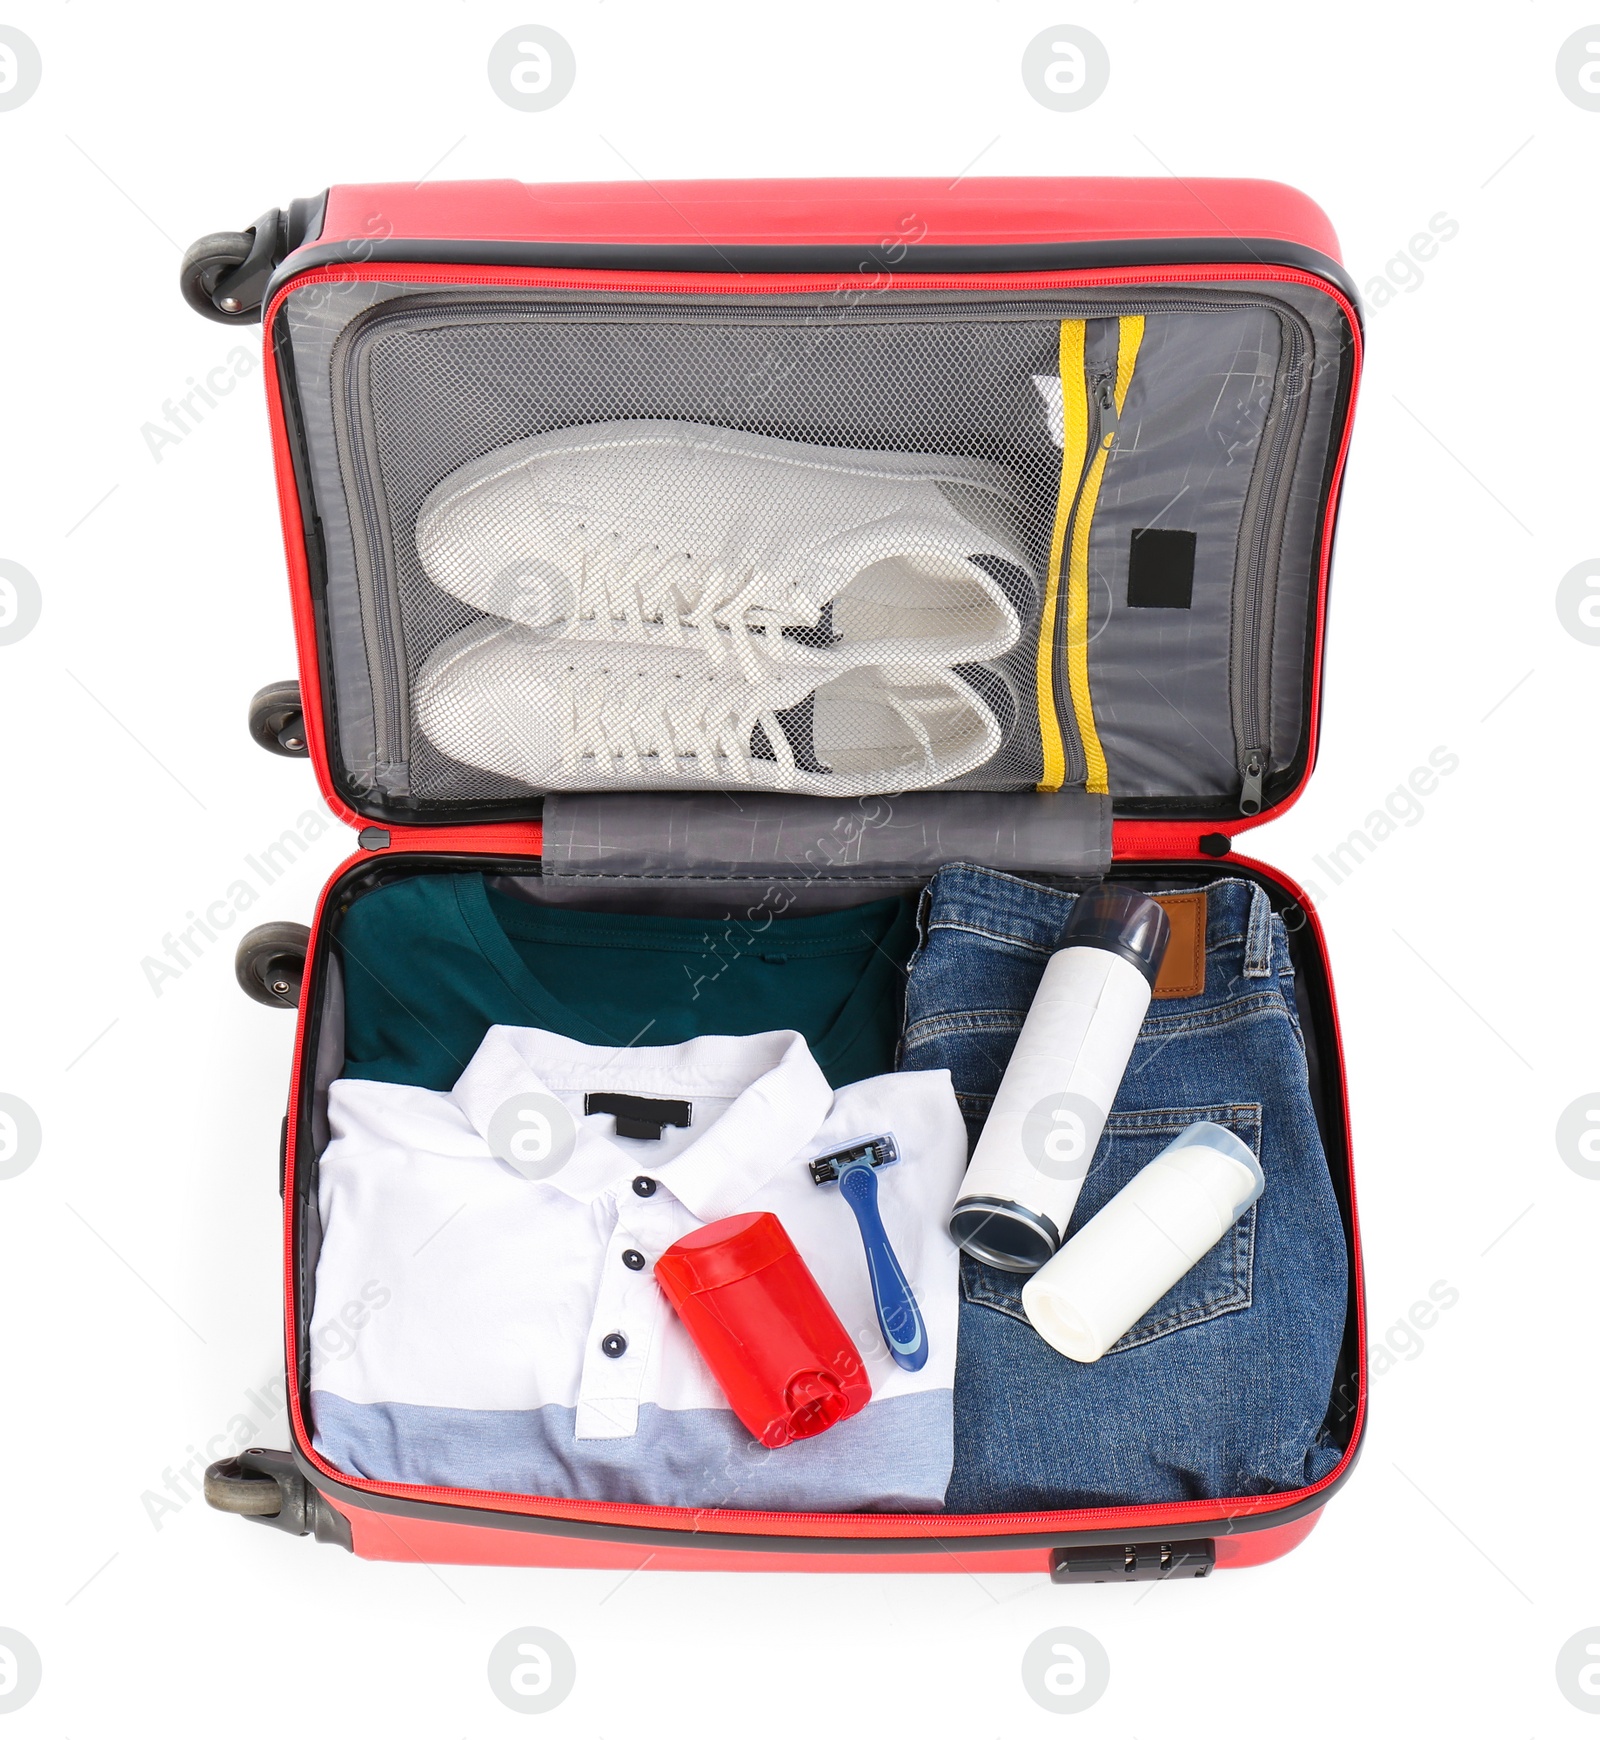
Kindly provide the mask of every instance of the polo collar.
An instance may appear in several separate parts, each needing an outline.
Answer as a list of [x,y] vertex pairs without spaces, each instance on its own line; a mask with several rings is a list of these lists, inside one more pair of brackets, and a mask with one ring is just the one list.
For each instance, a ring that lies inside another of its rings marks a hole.
[[625,1150],[614,1138],[609,1114],[576,1115],[577,1142],[567,1163],[543,1182],[585,1204],[644,1171],[658,1180],[702,1222],[729,1215],[810,1144],[831,1109],[833,1093],[800,1033],[787,1029],[745,1037],[703,1036],[674,1046],[621,1048],[588,1045],[536,1028],[492,1026],[450,1095],[486,1143],[495,1112],[514,1095],[543,1092],[556,1095],[618,1090],[650,1097],[731,1099],[733,1103],[699,1136],[661,1166],[642,1165],[639,1149]]

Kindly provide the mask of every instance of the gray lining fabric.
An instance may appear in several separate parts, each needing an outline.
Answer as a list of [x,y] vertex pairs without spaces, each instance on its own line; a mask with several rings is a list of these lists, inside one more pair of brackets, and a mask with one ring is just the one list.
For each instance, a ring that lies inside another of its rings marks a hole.
[[[1055,496],[1049,465],[1059,458],[1038,380],[1052,372],[1054,321],[1065,316],[1109,317],[1127,302],[1064,292],[923,292],[874,297],[869,311],[833,307],[802,343],[770,310],[794,311],[795,298],[662,299],[667,331],[605,318],[604,298],[573,293],[370,283],[322,283],[291,291],[286,311],[327,570],[327,615],[336,716],[335,758],[353,789],[439,813],[451,803],[532,799],[517,782],[449,762],[416,731],[396,746],[375,723],[372,605],[363,618],[356,557],[359,503],[334,423],[340,338],[368,311],[402,297],[429,298],[393,327],[400,347],[358,374],[374,405],[368,458],[377,462],[400,593],[395,605],[404,643],[377,681],[407,693],[411,672],[441,639],[477,618],[415,568],[413,521],[417,495],[462,462],[514,437],[605,416],[679,416],[822,443],[981,453],[1010,466],[1033,501]],[[1228,669],[1240,513],[1282,354],[1284,320],[1297,318],[1311,345],[1303,370],[1304,424],[1283,497],[1274,571],[1263,582],[1271,766],[1286,767],[1300,751],[1321,493],[1347,328],[1332,298],[1308,285],[1227,283],[1121,289],[1147,313],[1143,347],[1103,486],[1090,549],[1090,682],[1114,798],[1225,799],[1240,781]],[[1194,602],[1187,612],[1125,607],[1129,533],[1154,524],[1198,533]],[[472,399],[447,428],[459,391],[431,398],[423,364],[460,346],[440,334],[463,303],[495,304]],[[954,783],[967,788],[1025,790],[1038,775],[1027,764],[1030,710],[1001,758]],[[1026,710],[1032,708],[1033,646],[1025,642],[1002,664]],[[981,343],[958,335],[944,304],[990,303]],[[535,365],[553,318],[569,329],[564,370]],[[1048,543],[1050,513],[1040,510],[1028,531],[1034,547]],[[896,334],[867,341],[857,328],[871,316]],[[730,303],[737,301],[743,337],[728,340]],[[896,368],[904,373],[897,395],[878,390]],[[676,358],[671,380],[662,385],[662,355]],[[728,376],[742,357],[753,376]],[[413,392],[422,414],[404,421]],[[550,317],[527,312],[532,295]]]
[[[1280,351],[1280,321],[1267,309],[1243,308],[1207,314],[1176,314],[1148,323],[1095,513],[1090,548],[1089,662],[1091,695],[1113,792],[1140,796],[1219,795],[1237,784],[1230,705],[1231,629],[1239,526]],[[1185,529],[1197,535],[1191,608],[1130,608],[1126,602],[1131,534],[1135,528]]]
[[320,1156],[330,1138],[328,1115],[328,1091],[331,1083],[344,1072],[345,1001],[342,964],[337,951],[329,951],[325,960],[326,979],[323,988],[322,1016],[314,1068],[311,1125],[314,1151]]
[[340,478],[327,361],[339,333],[363,310],[402,293],[397,285],[354,282],[308,286],[291,294],[283,312],[298,365],[298,401],[326,568],[326,605],[336,732],[328,746],[347,771],[357,791],[370,789],[375,752],[372,691],[356,576],[354,533]]
[[[1241,577],[1234,566],[1250,466],[1239,461],[1262,430],[1285,322],[1264,310],[1242,310],[1149,322],[1095,517],[1090,553],[1090,679],[1095,711],[1114,795],[1212,797],[1234,790],[1238,755],[1251,745],[1236,741],[1230,711],[1230,605]],[[1273,285],[1273,296],[1308,328],[1311,346],[1297,390],[1304,395],[1304,423],[1283,513],[1277,563],[1262,592],[1268,657],[1271,767],[1280,770],[1294,761],[1303,729],[1308,627],[1319,562],[1320,496],[1335,407],[1339,358],[1348,339],[1341,313],[1326,295],[1303,285]],[[1130,608],[1126,601],[1131,532],[1152,527],[1190,530],[1197,534],[1193,608],[1187,610]],[[1198,322],[1208,322],[1208,343],[1199,343]]]
[[1092,876],[1103,873],[1112,859],[1110,801],[1080,792],[1008,794],[919,792],[839,802],[774,794],[557,794],[545,799],[543,830],[543,879],[547,884],[615,879],[831,878],[917,880],[950,862],[973,861],[1010,871]]
[[1339,433],[1334,427],[1340,361],[1353,339],[1332,299],[1308,286],[1280,285],[1280,298],[1298,310],[1313,331],[1314,345],[1306,391],[1305,425],[1301,437],[1302,457],[1294,472],[1279,558],[1283,581],[1277,591],[1272,654],[1272,767],[1283,768],[1293,760],[1305,732],[1310,630],[1321,559],[1320,495],[1331,448]]

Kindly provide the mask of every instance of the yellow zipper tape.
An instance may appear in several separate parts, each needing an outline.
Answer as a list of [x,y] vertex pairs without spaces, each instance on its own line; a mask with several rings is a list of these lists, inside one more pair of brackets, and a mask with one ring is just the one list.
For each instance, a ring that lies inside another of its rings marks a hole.
[[[1090,534],[1106,463],[1116,438],[1114,431],[1104,435],[1087,469],[1072,521],[1066,585],[1066,654],[1068,681],[1086,766],[1086,792],[1103,794],[1109,791],[1107,763],[1094,721],[1088,663],[1089,571]],[[1114,398],[1119,419],[1130,387],[1145,325],[1142,315],[1119,318],[1118,353]]]
[[1037,789],[1049,793],[1060,789],[1065,776],[1065,750],[1055,700],[1054,656],[1059,589],[1067,537],[1087,455],[1089,411],[1085,365],[1085,320],[1062,320],[1058,344],[1058,361],[1063,413],[1063,447],[1058,496],[1036,652],[1036,690],[1042,752],[1042,776]]

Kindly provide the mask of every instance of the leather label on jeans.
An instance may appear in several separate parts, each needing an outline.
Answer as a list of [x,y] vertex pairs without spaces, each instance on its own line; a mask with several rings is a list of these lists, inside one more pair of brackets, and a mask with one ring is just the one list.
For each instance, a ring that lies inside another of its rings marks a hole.
[[1170,940],[1152,994],[1155,1000],[1197,996],[1204,992],[1206,973],[1207,898],[1205,890],[1190,893],[1156,896],[1157,901],[1167,914],[1171,928]]

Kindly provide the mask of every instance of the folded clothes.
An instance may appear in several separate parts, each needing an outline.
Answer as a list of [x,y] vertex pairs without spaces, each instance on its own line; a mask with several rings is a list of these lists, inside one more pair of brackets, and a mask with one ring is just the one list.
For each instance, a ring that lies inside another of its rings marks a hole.
[[[1342,1453],[1324,1429],[1344,1327],[1348,1293],[1347,1248],[1309,1090],[1286,933],[1264,890],[1245,880],[1220,880],[1204,891],[1204,967],[1198,992],[1152,1003],[1067,1231],[1073,1234],[1180,1132],[1203,1119],[1224,1125],[1256,1152],[1266,1177],[1265,1194],[1099,1362],[1083,1365],[1059,1356],[1027,1323],[1020,1296],[1026,1279],[963,1257],[956,1401],[956,1457],[946,1508],[954,1512],[996,1512],[1247,1496],[1301,1488],[1332,1472]],[[934,876],[919,911],[923,940],[909,971],[903,1068],[948,1068],[973,1136],[980,1130],[1033,996],[1077,896],[972,866],[952,866]]]
[[[592,1047],[547,1031],[496,1025],[449,1093],[359,1079],[335,1081],[328,1096],[332,1141],[320,1160],[321,1245],[310,1334],[314,1445],[335,1466],[371,1480],[630,1503],[791,1510],[938,1509],[951,1471],[958,1256],[944,1230],[965,1162],[965,1132],[945,1071],[888,1074],[832,1091],[799,1033],[701,1037],[666,1047]],[[710,1222],[751,1210],[776,1213],[859,1351],[873,1386],[868,1406],[819,1435],[769,1451],[752,1442],[653,1278],[654,1261],[676,1240]],[[838,1190],[817,1187],[806,1161],[880,1132],[893,1132],[903,1159],[878,1175],[881,1217],[923,1312],[930,1354],[920,1371],[901,1370],[883,1343],[861,1240]],[[619,1135],[614,1112],[585,1112],[585,1096],[602,1092],[690,1102],[688,1125],[663,1122],[659,1138]],[[546,1120],[526,1169],[504,1160],[504,1116],[526,1110],[529,1094]]]
[[667,1045],[702,1035],[746,1035],[770,1030],[778,1020],[803,1034],[822,1073],[834,1087],[892,1070],[900,1023],[902,970],[915,938],[912,899],[892,898],[845,910],[798,917],[705,920],[586,912],[539,906],[498,890],[480,874],[416,876],[378,889],[354,901],[338,933],[345,970],[345,1075],[443,1090],[454,1085],[492,1024],[533,1026],[596,1046]]

